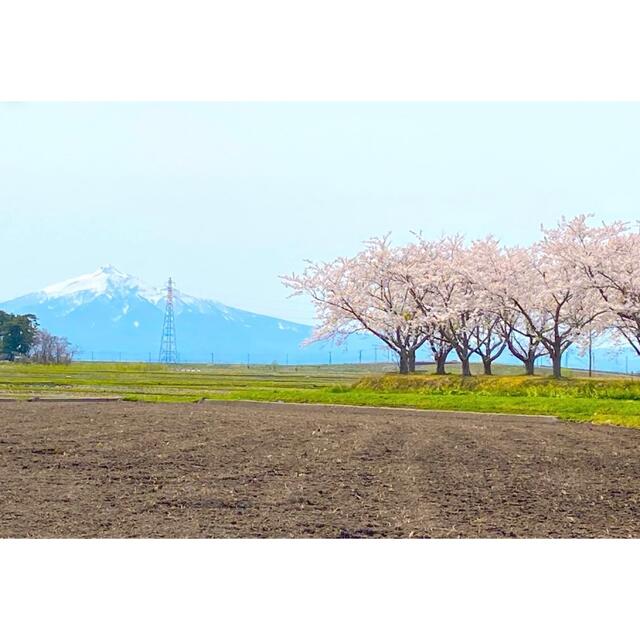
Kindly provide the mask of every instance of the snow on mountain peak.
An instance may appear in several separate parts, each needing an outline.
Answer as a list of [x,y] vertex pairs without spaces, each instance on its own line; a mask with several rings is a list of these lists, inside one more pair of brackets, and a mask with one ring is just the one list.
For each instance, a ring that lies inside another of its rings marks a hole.
[[163,291],[148,286],[139,279],[120,271],[112,265],[106,265],[94,272],[66,280],[49,286],[43,289],[41,293],[47,298],[53,298],[70,297],[83,302],[101,295],[107,295],[111,297],[119,295],[136,294],[155,303],[163,296]]
[[[96,271],[69,279],[46,287],[36,294],[41,301],[59,299],[64,301],[69,311],[81,305],[92,301],[101,296],[124,299],[134,296],[145,300],[156,306],[162,306],[166,297],[166,287],[159,288],[151,286],[136,277],[121,271],[113,265],[109,264],[101,267]],[[212,305],[225,315],[231,314],[232,310],[224,305],[211,300],[200,299],[184,293],[178,289],[174,289],[174,297],[177,313],[185,306],[205,313]]]

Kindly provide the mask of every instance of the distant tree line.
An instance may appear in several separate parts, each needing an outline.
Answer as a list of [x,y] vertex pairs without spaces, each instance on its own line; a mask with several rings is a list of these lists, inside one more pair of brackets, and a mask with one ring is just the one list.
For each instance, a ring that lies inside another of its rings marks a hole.
[[77,351],[66,338],[53,335],[47,331],[39,328],[36,316],[32,314],[18,315],[0,311],[0,359],[9,361],[22,360],[46,364],[67,364],[72,361]]

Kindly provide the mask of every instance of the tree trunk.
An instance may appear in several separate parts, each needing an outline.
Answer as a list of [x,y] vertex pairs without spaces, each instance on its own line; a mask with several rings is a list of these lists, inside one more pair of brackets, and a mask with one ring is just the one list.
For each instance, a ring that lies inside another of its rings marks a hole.
[[492,362],[490,358],[483,358],[483,362],[484,372],[485,375],[492,375]]
[[415,373],[416,359],[416,354],[415,350],[413,350],[409,352],[408,357],[408,369],[409,373]]
[[400,374],[407,374],[409,371],[409,362],[408,353],[402,349],[399,354],[400,359],[399,362],[399,370]]
[[535,362],[534,358],[524,359],[525,375],[529,375],[533,376],[534,374],[534,368]]
[[469,358],[461,358],[462,377],[463,376],[471,376],[471,374]]
[[430,342],[431,349],[436,366],[436,375],[446,375],[445,367],[447,358],[449,354],[452,350],[452,347],[441,344],[434,346],[434,342]]
[[556,352],[555,354],[551,355],[551,357],[553,368],[553,377],[557,379],[561,378],[561,365],[562,353]]

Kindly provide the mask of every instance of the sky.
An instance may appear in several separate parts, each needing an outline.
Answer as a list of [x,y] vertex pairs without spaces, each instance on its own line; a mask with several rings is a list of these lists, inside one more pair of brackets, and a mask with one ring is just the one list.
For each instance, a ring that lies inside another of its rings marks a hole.
[[325,260],[357,252],[365,239],[390,232],[396,242],[406,241],[415,230],[428,237],[460,232],[471,238],[492,234],[508,244],[527,243],[538,238],[540,225],[551,226],[562,217],[594,212],[597,221],[640,219],[640,103],[122,103],[0,103],[0,300],[7,300],[109,264],[157,286],[172,276],[180,290],[232,306],[300,322],[313,322],[313,307],[303,298],[290,298],[277,276],[304,268],[304,259]]

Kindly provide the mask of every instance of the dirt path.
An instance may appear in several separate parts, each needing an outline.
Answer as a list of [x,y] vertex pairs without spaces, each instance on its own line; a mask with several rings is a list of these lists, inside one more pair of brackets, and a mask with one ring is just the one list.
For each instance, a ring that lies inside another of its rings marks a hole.
[[571,424],[527,417],[466,415],[333,407],[221,403],[188,405],[116,403],[3,403],[0,407],[0,537],[578,537],[640,537],[640,430]]

